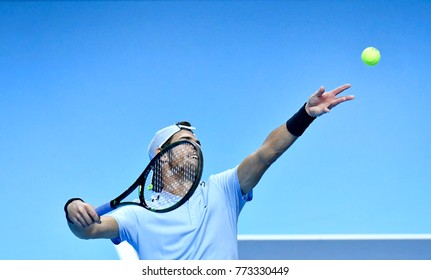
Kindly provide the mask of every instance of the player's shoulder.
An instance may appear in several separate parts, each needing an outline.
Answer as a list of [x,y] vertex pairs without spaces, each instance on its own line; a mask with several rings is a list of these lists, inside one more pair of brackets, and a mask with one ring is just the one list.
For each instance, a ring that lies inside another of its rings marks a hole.
[[217,181],[229,179],[233,179],[237,178],[237,172],[238,166],[226,170],[209,176],[208,181]]

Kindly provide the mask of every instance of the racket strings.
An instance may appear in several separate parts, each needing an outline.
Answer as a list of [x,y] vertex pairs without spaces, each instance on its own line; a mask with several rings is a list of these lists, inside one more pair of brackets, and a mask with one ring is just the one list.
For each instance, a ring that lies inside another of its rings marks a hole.
[[187,195],[193,186],[197,176],[198,168],[198,158],[196,150],[192,144],[182,144],[168,150],[155,161],[152,170],[148,175],[145,185],[142,189],[145,202],[149,207],[156,210],[167,209],[180,202],[183,197]]

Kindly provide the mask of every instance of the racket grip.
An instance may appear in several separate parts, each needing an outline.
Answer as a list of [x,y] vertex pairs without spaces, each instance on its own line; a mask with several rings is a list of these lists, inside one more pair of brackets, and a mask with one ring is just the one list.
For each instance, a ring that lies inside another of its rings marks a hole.
[[101,216],[113,210],[113,209],[110,204],[110,202],[106,203],[96,208],[95,210],[98,215]]

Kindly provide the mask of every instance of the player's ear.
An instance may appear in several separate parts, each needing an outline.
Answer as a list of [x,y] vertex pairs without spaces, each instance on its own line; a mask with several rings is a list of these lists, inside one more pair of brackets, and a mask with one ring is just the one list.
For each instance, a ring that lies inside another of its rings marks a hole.
[[161,148],[157,148],[156,151],[156,156],[161,150]]

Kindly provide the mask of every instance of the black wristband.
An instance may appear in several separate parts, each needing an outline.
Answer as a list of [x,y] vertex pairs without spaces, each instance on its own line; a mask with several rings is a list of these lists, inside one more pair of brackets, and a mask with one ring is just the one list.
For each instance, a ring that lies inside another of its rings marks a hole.
[[299,110],[299,111],[292,116],[286,123],[287,128],[290,133],[297,137],[301,136],[308,127],[316,118],[311,116],[306,112],[305,108],[306,102]]
[[84,201],[80,198],[72,198],[70,199],[65,203],[64,208],[65,213],[67,221],[70,223],[72,223],[74,222],[70,220],[68,216],[68,213],[67,208],[70,203],[76,200],[79,200],[83,202]]

